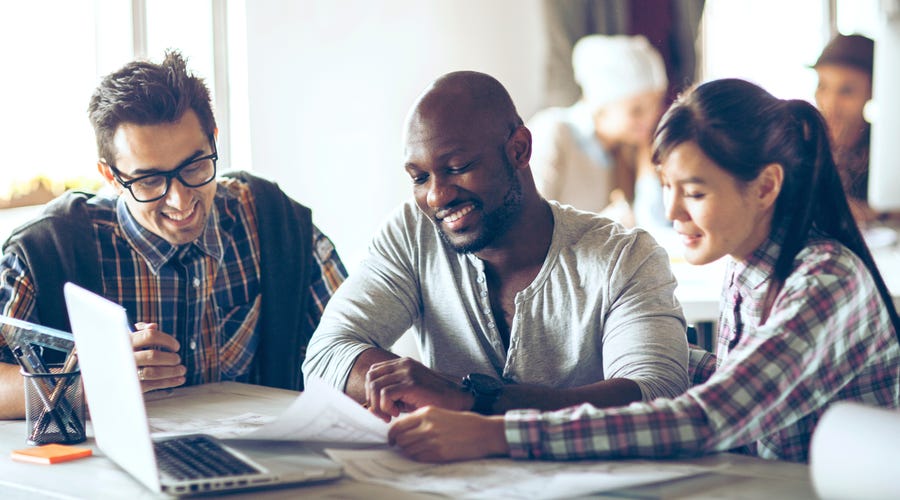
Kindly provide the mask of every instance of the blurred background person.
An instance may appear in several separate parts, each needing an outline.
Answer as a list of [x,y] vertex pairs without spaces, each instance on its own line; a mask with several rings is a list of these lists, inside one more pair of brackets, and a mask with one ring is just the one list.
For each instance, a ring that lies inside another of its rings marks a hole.
[[642,36],[606,35],[590,35],[579,40],[573,49],[572,58],[575,79],[582,89],[582,98],[570,107],[553,107],[538,112],[528,123],[534,141],[531,165],[542,196],[588,211],[600,212],[628,226],[665,225],[659,180],[651,164],[649,152],[651,136],[661,113],[668,84],[664,62],[658,51]]
[[870,124],[865,120],[864,107],[872,97],[873,39],[857,34],[851,35],[838,34],[825,47],[813,67],[818,74],[818,83],[815,93],[816,104],[823,115],[828,126],[833,155],[855,219],[863,225],[877,218],[878,214],[868,206],[867,201],[870,131]]
[[663,57],[669,82],[667,105],[683,90],[695,81],[698,67],[697,48],[699,28],[706,1],[699,0],[542,0],[541,5],[545,41],[544,54],[544,69],[541,82],[543,98],[540,108],[571,105],[581,97],[581,90],[573,78],[572,51],[576,42],[585,36],[597,34],[608,35],[644,35]]

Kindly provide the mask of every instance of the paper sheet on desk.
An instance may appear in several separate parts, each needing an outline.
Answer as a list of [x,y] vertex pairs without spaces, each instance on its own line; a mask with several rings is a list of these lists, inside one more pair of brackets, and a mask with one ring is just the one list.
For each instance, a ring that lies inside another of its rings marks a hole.
[[156,438],[198,433],[214,436],[220,439],[231,439],[238,438],[251,432],[274,420],[276,417],[255,413],[244,413],[224,418],[192,417],[171,418],[150,417],[149,422],[151,433]]
[[435,493],[455,498],[481,498],[538,499],[565,498],[685,477],[711,471],[713,468],[648,461],[585,461],[573,462],[517,461],[506,459],[493,459],[435,465],[411,461],[391,450],[355,450],[329,449],[325,452],[344,467],[346,473],[355,480],[385,485],[404,490]]
[[897,477],[900,467],[900,411],[868,406],[857,403],[843,402],[832,405],[822,417],[813,435],[810,452],[810,464],[813,486],[820,497],[829,499],[900,498],[900,482]]
[[355,401],[319,379],[308,378],[305,383],[305,390],[286,411],[273,421],[240,438],[253,439],[310,441],[387,444],[388,424],[377,418]]
[[195,418],[184,420],[151,418],[150,423],[154,436],[172,435],[201,432],[225,439],[242,439],[292,441],[313,441],[343,443],[382,444],[387,442],[387,425],[349,397],[318,379],[306,379],[305,389],[282,414],[274,418],[254,413],[247,413],[223,419],[209,419],[205,421]]

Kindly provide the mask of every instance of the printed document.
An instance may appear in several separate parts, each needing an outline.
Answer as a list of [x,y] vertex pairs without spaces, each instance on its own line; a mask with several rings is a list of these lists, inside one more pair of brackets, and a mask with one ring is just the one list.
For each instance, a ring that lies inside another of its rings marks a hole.
[[565,498],[691,476],[711,471],[715,468],[641,460],[552,462],[548,461],[522,461],[506,459],[488,459],[446,464],[429,464],[412,461],[391,450],[359,450],[329,449],[325,452],[344,467],[345,473],[355,480],[385,485],[403,490],[435,493],[455,498],[479,498],[540,499]]
[[151,418],[150,423],[154,436],[194,433],[206,433],[222,439],[240,439],[373,444],[387,444],[388,425],[346,395],[318,379],[307,379],[305,389],[282,414],[274,418],[251,412],[223,419],[171,419]]

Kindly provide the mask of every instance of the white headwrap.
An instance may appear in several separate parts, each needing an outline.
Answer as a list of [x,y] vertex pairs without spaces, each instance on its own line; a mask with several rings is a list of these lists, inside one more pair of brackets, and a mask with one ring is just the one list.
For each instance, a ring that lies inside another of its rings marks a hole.
[[652,90],[664,91],[668,84],[665,68],[662,57],[650,44],[644,36],[610,35],[589,35],[579,40],[574,47],[572,57],[575,81],[581,86],[584,98],[593,107],[598,108],[630,96]]

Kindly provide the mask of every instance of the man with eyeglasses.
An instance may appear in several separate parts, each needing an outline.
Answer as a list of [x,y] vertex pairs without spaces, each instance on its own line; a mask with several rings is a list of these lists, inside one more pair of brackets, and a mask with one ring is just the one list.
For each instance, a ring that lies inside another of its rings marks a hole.
[[[229,174],[217,179],[216,127],[206,83],[189,73],[179,52],[168,52],[163,63],[132,62],[105,78],[92,96],[88,111],[96,136],[99,156],[98,169],[115,194],[66,193],[49,204],[40,218],[14,231],[5,244],[0,270],[0,313],[68,331],[69,327],[61,287],[70,280],[124,306],[135,324],[132,339],[143,391],[212,382],[234,380],[292,389],[303,389],[301,366],[308,342],[330,297],[347,275],[331,241],[313,225],[310,210],[289,198],[274,183],[246,173]],[[0,418],[19,418],[24,415],[22,379],[8,347],[0,348]],[[52,361],[53,351],[45,352],[45,361]]]
[[[665,252],[645,231],[630,231],[606,218],[541,198],[530,171],[531,137],[505,88],[494,78],[478,72],[454,72],[437,79],[413,105],[405,130],[404,168],[412,183],[412,199],[399,208],[374,238],[368,258],[334,295],[311,341],[303,373],[320,377],[368,406],[373,413],[385,419],[425,406],[499,414],[511,408],[557,409],[585,402],[604,407],[677,395],[686,390],[688,353],[682,311],[673,294],[676,284]],[[412,326],[424,362],[398,357],[384,349]]]

